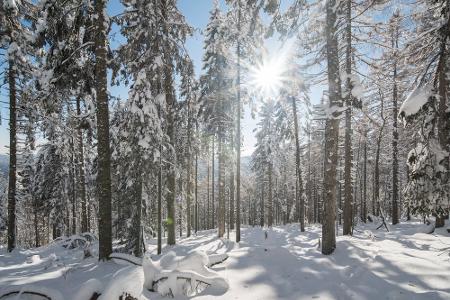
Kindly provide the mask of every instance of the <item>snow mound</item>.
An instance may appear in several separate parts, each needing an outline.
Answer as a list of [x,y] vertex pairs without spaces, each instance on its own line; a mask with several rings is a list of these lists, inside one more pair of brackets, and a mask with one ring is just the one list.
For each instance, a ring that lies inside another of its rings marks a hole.
[[429,99],[433,94],[431,87],[428,85],[416,88],[406,99],[402,104],[399,111],[399,117],[406,118],[413,115],[417,114],[420,110],[429,100]]
[[207,266],[211,261],[216,262],[219,258],[224,259],[223,255],[215,257],[210,261],[207,255],[203,252],[195,251],[186,256],[176,256],[175,252],[170,252],[165,255],[158,261],[154,262],[146,256],[143,260],[144,279],[144,288],[155,291],[164,296],[178,296],[183,295],[188,296],[192,296],[203,292],[206,288],[214,294],[224,294],[228,289],[228,283],[217,273],[209,269]]
[[35,264],[40,262],[41,260],[39,255],[35,254],[36,255],[32,255],[28,257],[27,256],[26,262],[29,264]]
[[84,300],[91,299],[95,292],[96,293],[100,295],[103,291],[104,288],[102,283],[98,280],[94,278],[90,279],[84,283],[82,285],[79,290],[74,297],[73,300]]
[[25,285],[23,286],[10,286],[0,291],[0,299],[5,300],[13,300],[11,299],[18,300],[24,299],[37,300],[66,300],[59,291],[45,287],[41,286],[29,285]]
[[85,232],[83,233],[79,234],[88,241],[91,242],[99,241],[98,240],[98,238],[93,234],[89,232]]
[[3,3],[3,8],[7,11],[9,10],[16,11],[18,10],[17,5],[15,0],[5,0]]
[[217,264],[224,262],[229,257],[228,254],[224,253],[222,254],[214,254],[208,255],[208,261],[207,266],[210,267],[211,267]]
[[142,258],[141,258],[131,255],[123,253],[114,252],[110,254],[110,257],[115,263],[123,265],[128,265],[132,264],[133,265],[142,266]]
[[128,266],[116,272],[113,277],[108,284],[99,298],[99,300],[108,300],[119,299],[120,296],[127,294],[138,299],[142,293],[143,289],[144,278],[143,273],[141,268],[133,266]]

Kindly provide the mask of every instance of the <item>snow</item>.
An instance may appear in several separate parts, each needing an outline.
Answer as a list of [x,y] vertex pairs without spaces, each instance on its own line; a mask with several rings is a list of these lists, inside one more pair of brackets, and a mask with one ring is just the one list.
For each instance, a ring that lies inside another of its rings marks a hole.
[[135,257],[135,256],[123,253],[112,253],[110,256],[113,260],[115,262],[118,264],[129,265],[142,265],[142,258]]
[[[206,287],[213,289],[216,294],[224,294],[229,286],[228,284],[218,273],[207,267],[210,263],[210,260],[205,252],[196,250],[185,255],[176,255],[176,252],[171,251],[161,257],[159,261],[154,262],[147,258],[144,261],[143,266],[145,281],[144,286],[148,289],[155,290],[162,295],[171,295],[175,296],[188,295],[194,295],[205,290]],[[217,258],[213,256],[213,260]]]
[[[216,238],[216,230],[202,231],[195,236],[180,239],[175,246],[164,246],[162,256],[156,255],[156,245],[152,239],[147,246],[148,251],[141,265],[119,264],[113,261],[100,263],[93,257],[83,259],[83,249],[69,249],[61,247],[61,242],[30,250],[16,250],[10,253],[0,246],[0,295],[6,291],[21,290],[35,290],[55,295],[55,299],[76,300],[87,299],[87,295],[101,292],[101,299],[117,299],[120,295],[127,293],[140,299],[169,299],[160,294],[176,294],[175,299],[187,299],[179,294],[193,285],[179,279],[184,276],[194,278],[195,288],[200,280],[207,280],[212,286],[204,288],[192,299],[366,299],[450,299],[449,275],[450,271],[450,234],[444,229],[449,226],[448,219],[445,227],[436,229],[433,234],[427,234],[428,227],[417,220],[390,226],[390,233],[383,228],[376,230],[379,222],[375,217],[375,222],[356,226],[353,236],[337,236],[337,250],[330,256],[322,255],[318,246],[321,236],[321,225],[306,226],[306,232],[300,232],[298,224],[279,226],[267,229],[243,227],[241,244],[233,243],[234,233],[230,232],[230,240]],[[159,293],[147,290],[149,277],[155,280],[164,276],[168,278],[156,286]],[[223,261],[209,268],[207,268],[212,262]],[[269,234],[265,240],[265,230]]]
[[100,294],[102,293],[104,289],[103,284],[97,279],[93,278],[86,281],[86,282],[82,284],[79,290],[75,295],[73,299],[74,300],[83,300],[90,299],[91,296],[95,293]]
[[44,286],[28,285],[23,285],[18,290],[16,286],[11,286],[2,290],[1,295],[11,294],[11,296],[4,298],[3,296],[2,299],[14,299],[18,300],[25,299],[43,299],[42,297],[38,297],[35,295],[34,297],[30,297],[24,298],[26,294],[40,294],[48,296],[53,300],[63,300],[65,299],[62,294],[58,290],[50,289]]
[[122,295],[128,294],[134,297],[139,297],[142,293],[144,280],[142,268],[134,266],[128,266],[124,268],[117,271],[112,278],[99,299],[100,300],[107,300],[118,299]]
[[17,11],[17,5],[15,0],[4,0],[2,1],[3,3],[3,7],[6,11],[10,10],[15,11]]
[[402,116],[404,118],[414,115],[419,112],[422,107],[427,103],[429,99],[433,94],[432,90],[430,86],[426,85],[427,86],[416,88],[406,99],[402,104],[399,111],[399,116]]

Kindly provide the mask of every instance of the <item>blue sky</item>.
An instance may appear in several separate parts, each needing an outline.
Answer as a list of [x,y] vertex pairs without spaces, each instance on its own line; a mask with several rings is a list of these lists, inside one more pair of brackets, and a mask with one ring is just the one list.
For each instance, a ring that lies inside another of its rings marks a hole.
[[[201,72],[203,49],[203,38],[201,32],[206,26],[209,18],[209,11],[211,10],[214,0],[179,0],[178,3],[180,9],[185,16],[189,24],[196,29],[194,34],[187,42],[186,46],[195,65],[195,70],[198,77]],[[249,107],[244,107],[245,112],[242,124],[242,132],[244,140],[242,150],[242,155],[246,156],[252,153],[256,141],[253,130],[256,126],[257,120],[252,119],[250,115],[250,111]],[[8,118],[9,112],[6,104],[0,103],[2,119],[2,123],[0,127],[0,153],[6,153],[9,151],[6,147],[9,143],[8,123],[4,118]],[[121,11],[121,6],[118,0],[110,0],[109,5],[109,15],[115,15]],[[124,98],[127,94],[127,90],[122,87],[116,87],[110,90],[113,94],[117,94]],[[4,88],[0,92],[0,101],[8,102],[8,93]],[[118,41],[113,41],[113,45]]]

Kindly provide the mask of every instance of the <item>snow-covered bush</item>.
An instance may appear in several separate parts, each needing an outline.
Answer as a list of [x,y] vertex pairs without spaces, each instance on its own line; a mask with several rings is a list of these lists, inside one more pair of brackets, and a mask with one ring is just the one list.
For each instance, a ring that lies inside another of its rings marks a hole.
[[211,261],[205,253],[199,252],[192,253],[185,257],[176,256],[174,252],[169,252],[158,261],[154,262],[147,257],[143,258],[144,282],[144,288],[157,292],[164,296],[170,295],[171,296],[182,295],[191,296],[203,292],[207,287],[210,292],[220,294],[225,292],[228,288],[228,283],[215,272],[207,267],[215,262],[221,261],[225,260],[224,256],[214,256]]

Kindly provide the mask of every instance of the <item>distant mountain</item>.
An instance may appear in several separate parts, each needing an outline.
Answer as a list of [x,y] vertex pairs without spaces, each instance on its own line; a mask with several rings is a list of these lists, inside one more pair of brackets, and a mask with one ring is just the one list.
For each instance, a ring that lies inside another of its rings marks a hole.
[[8,171],[9,167],[9,156],[4,154],[0,154],[0,173],[6,176],[7,176]]

